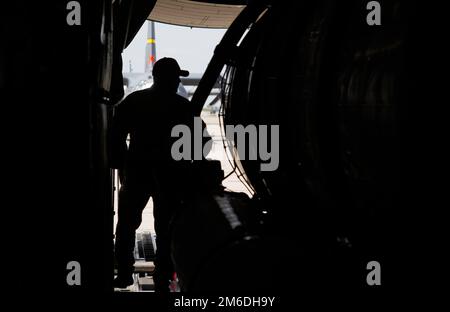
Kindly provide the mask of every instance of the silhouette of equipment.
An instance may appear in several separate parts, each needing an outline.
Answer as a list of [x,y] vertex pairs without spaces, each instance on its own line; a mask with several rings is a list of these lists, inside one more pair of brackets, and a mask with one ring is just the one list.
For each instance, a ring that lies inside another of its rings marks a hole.
[[[260,172],[261,160],[233,162],[243,168],[256,194],[251,200],[240,194],[221,192],[198,196],[194,205],[176,217],[174,225],[172,254],[182,289],[202,292],[229,291],[276,291],[282,285],[284,289],[327,287],[332,289],[353,288],[361,285],[361,276],[365,276],[365,265],[374,255],[382,259],[395,235],[394,221],[401,217],[398,185],[412,183],[402,178],[402,160],[409,150],[400,142],[406,142],[409,93],[405,92],[415,84],[414,76],[406,74],[412,65],[404,61],[415,52],[408,48],[411,39],[406,26],[414,22],[415,9],[401,1],[383,2],[383,28],[368,26],[357,1],[302,1],[270,5],[250,4],[235,21],[219,45],[192,100],[198,108],[203,107],[205,99],[222,68],[227,65],[222,85],[222,113],[225,125],[280,125],[280,168],[273,172]],[[370,230],[382,226],[382,233]],[[241,41],[242,35],[248,27],[248,32]]]

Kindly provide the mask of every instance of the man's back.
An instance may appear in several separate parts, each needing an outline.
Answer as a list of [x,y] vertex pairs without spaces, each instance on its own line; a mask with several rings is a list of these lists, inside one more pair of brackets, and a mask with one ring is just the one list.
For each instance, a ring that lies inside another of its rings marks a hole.
[[[128,166],[148,167],[161,163],[167,164],[174,162],[171,155],[171,148],[173,143],[178,138],[172,138],[171,133],[174,126],[181,124],[192,126],[194,114],[190,102],[184,98],[174,93],[165,92],[154,87],[132,93],[120,104],[117,109],[114,128],[113,141],[113,145],[120,145],[121,153],[126,154],[125,158]],[[124,146],[122,143],[126,134],[130,134],[130,140],[128,152],[124,151]]]

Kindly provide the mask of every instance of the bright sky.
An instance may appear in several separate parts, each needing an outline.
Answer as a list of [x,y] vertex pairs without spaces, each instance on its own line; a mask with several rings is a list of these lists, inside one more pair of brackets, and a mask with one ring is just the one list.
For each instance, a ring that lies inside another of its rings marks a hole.
[[[182,68],[188,70],[192,73],[203,73],[212,57],[215,46],[219,43],[226,29],[202,29],[177,26],[159,23],[155,23],[156,51],[157,59],[164,57],[172,57],[176,59]],[[123,53],[123,72],[130,72],[130,61],[133,72],[143,72],[145,63],[145,49],[147,37],[147,22],[145,22],[133,41]]]

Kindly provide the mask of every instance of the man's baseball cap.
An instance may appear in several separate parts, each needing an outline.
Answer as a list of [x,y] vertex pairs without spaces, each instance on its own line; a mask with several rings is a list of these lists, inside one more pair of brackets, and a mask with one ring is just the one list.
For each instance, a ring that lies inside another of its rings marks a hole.
[[189,76],[189,71],[185,70],[182,70],[176,60],[172,58],[165,57],[160,59],[154,64],[152,73],[154,77],[171,77],[175,76],[179,77],[180,76],[185,77]]

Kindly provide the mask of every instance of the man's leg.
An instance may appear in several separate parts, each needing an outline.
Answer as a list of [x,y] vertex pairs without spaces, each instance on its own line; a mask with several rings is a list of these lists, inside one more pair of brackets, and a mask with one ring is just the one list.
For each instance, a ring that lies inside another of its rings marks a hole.
[[121,187],[119,195],[118,220],[115,237],[115,255],[117,263],[118,276],[115,283],[117,287],[125,287],[133,283],[132,275],[134,271],[134,262],[135,232],[140,225],[142,220],[142,212],[146,205],[150,197],[150,188],[144,183],[128,183]]
[[169,228],[170,223],[173,213],[174,208],[178,204],[177,201],[170,197],[170,194],[158,194],[153,197],[154,205],[154,221],[156,237],[155,273],[154,271],[153,277],[155,285],[155,291],[161,293],[165,293],[169,292],[169,282],[172,278],[174,270],[171,258],[171,252],[170,248],[171,238]]

